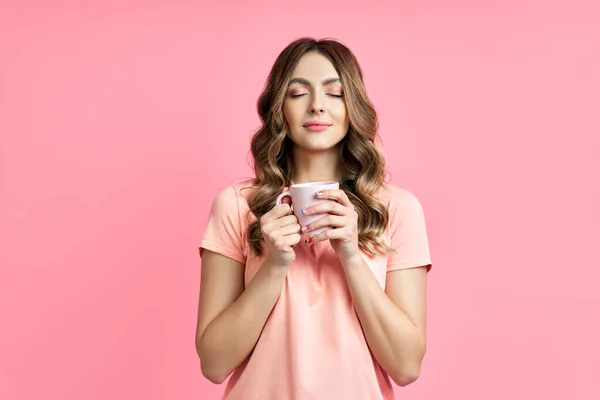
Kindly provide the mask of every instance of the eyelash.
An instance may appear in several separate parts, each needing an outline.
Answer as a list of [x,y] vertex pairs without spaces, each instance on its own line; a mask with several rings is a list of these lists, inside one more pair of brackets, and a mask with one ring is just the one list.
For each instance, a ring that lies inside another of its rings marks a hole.
[[[289,95],[293,98],[297,98],[301,97],[305,95],[305,93],[301,94],[295,94]],[[343,96],[344,95],[331,94],[327,94],[330,96],[337,98],[342,98]]]

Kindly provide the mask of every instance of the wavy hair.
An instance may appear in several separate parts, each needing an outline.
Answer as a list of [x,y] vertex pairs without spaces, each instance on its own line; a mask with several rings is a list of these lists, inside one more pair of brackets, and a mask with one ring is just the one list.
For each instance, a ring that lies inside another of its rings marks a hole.
[[363,74],[355,56],[345,45],[334,39],[318,40],[304,37],[291,42],[277,57],[257,102],[257,109],[262,125],[251,138],[251,151],[255,176],[252,182],[254,190],[248,199],[249,211],[257,218],[248,225],[247,237],[249,246],[259,257],[262,253],[264,241],[260,227],[260,218],[274,207],[276,198],[290,182],[294,171],[292,152],[293,141],[287,136],[288,128],[283,111],[283,105],[289,82],[300,58],[306,53],[317,52],[324,56],[334,65],[343,86],[345,102],[349,117],[349,130],[340,143],[341,161],[341,176],[340,187],[347,195],[358,214],[358,230],[359,248],[371,256],[391,250],[382,237],[389,220],[388,208],[376,198],[386,176],[384,155],[377,146],[378,134],[378,121],[376,112],[363,84]]

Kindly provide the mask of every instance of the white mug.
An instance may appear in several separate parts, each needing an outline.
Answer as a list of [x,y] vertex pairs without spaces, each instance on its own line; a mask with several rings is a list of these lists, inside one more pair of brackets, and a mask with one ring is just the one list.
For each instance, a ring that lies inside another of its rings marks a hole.
[[[290,197],[292,202],[292,209],[302,227],[306,226],[315,221],[330,214],[328,213],[322,213],[307,215],[302,215],[302,210],[313,205],[323,202],[335,202],[334,200],[320,199],[315,196],[318,191],[335,189],[339,189],[339,182],[335,181],[329,181],[327,182],[311,182],[291,185],[289,189],[280,194],[277,198],[276,204],[281,204],[283,197]],[[321,228],[303,233],[306,234],[314,235],[329,229],[333,227],[323,227]]]

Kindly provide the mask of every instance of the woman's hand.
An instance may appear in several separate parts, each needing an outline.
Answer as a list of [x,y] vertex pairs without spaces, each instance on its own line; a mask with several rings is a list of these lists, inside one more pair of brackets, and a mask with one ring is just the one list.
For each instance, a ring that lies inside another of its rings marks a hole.
[[301,228],[295,215],[293,215],[290,205],[284,203],[275,206],[260,218],[261,231],[268,250],[268,258],[276,265],[288,267],[292,264],[295,258],[295,252],[292,247],[296,245],[301,239],[300,232]]
[[309,207],[302,212],[306,215],[325,213],[330,213],[331,215],[321,218],[307,226],[302,227],[302,232],[307,234],[316,229],[329,226],[334,228],[325,231],[310,237],[306,243],[315,243],[329,239],[332,246],[342,264],[353,260],[360,255],[358,244],[358,215],[349,199],[344,191],[340,190],[325,190],[321,192],[317,192],[316,196],[321,199],[325,199],[334,200],[334,202],[323,202]]

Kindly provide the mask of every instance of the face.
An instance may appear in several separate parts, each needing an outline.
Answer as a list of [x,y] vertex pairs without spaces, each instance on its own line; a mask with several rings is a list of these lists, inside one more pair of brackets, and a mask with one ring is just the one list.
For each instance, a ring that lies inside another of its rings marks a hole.
[[283,108],[284,115],[289,128],[288,135],[297,147],[310,151],[325,151],[334,148],[344,137],[348,130],[349,122],[342,85],[333,64],[324,56],[315,52],[311,52],[302,56],[293,73],[285,98]]

